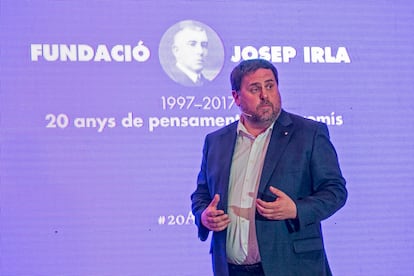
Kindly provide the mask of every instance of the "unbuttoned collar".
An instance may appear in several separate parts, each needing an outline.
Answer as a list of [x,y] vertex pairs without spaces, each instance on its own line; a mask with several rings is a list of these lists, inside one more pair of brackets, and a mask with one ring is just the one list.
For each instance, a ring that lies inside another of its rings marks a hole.
[[[240,135],[248,137],[253,140],[258,137],[256,137],[250,133],[248,131],[240,119],[237,126],[237,134]],[[274,124],[277,121],[275,120],[266,130],[258,135],[259,136],[266,135],[273,130]]]

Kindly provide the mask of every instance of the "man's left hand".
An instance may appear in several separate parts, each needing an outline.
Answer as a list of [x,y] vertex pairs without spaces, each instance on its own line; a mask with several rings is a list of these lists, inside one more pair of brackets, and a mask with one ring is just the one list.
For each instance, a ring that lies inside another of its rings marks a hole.
[[280,190],[274,187],[270,186],[270,192],[277,196],[276,200],[271,202],[267,202],[260,199],[256,199],[256,207],[259,214],[268,219],[272,220],[276,220],[295,219],[297,215],[297,210],[295,202],[286,194]]

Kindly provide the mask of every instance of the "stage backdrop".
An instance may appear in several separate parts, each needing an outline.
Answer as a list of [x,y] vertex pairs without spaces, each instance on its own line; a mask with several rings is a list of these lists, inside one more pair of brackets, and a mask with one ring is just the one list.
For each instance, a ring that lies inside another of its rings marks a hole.
[[[190,194],[195,189],[205,135],[239,118],[239,111],[232,101],[228,73],[241,60],[258,57],[269,60],[278,68],[283,105],[286,110],[327,124],[337,150],[349,192],[349,199],[345,207],[322,223],[327,252],[334,275],[414,275],[414,186],[413,108],[414,66],[414,3],[409,1],[104,1],[34,1],[2,0],[0,6],[0,174],[0,274],[6,276],[51,275],[212,275],[208,242],[199,242],[190,207]],[[203,33],[204,74],[206,80],[202,86],[192,86],[175,77],[176,33],[187,24]]]

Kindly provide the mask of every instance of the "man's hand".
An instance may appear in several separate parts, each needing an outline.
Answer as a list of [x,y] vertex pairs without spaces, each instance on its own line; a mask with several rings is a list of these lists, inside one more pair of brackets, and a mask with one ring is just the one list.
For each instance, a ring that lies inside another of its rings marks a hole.
[[212,231],[221,231],[225,229],[227,227],[230,222],[230,220],[227,214],[225,214],[223,210],[218,210],[217,207],[219,200],[220,202],[220,197],[217,193],[209,205],[203,212],[201,216],[201,221],[203,225],[207,228]]
[[266,202],[260,199],[256,199],[256,207],[259,214],[268,219],[272,220],[276,220],[295,219],[297,215],[297,210],[296,205],[290,197],[280,190],[271,186],[270,185],[270,190],[273,194],[277,196],[276,200],[272,202]]

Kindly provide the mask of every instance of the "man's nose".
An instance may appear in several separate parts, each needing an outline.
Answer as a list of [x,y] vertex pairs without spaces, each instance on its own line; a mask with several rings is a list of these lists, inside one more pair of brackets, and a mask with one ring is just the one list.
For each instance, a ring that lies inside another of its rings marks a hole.
[[268,98],[268,94],[266,90],[264,89],[262,89],[260,95],[261,99],[267,99]]
[[203,52],[203,48],[201,44],[196,44],[195,47],[196,52],[198,53],[202,53]]

